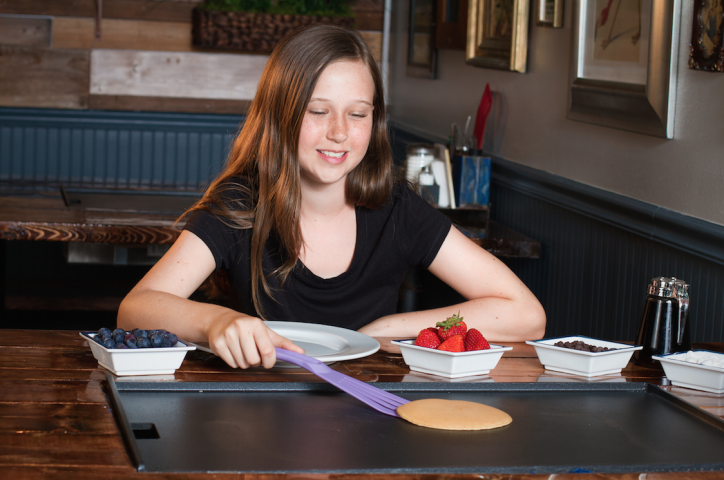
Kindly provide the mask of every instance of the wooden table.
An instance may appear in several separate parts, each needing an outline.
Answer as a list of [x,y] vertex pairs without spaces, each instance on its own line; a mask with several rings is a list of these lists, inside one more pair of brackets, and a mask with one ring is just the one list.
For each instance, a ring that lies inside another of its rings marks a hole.
[[[105,391],[106,371],[99,367],[83,339],[74,331],[3,330],[0,338],[0,478],[57,479],[181,478],[185,479],[231,478],[231,475],[139,473],[133,468],[109,405]],[[231,369],[214,356],[200,352],[191,352],[175,375],[175,381],[218,382],[275,381],[318,382],[317,377],[303,371],[284,369],[266,370],[257,368],[246,371]],[[339,362],[333,368],[364,381],[399,382],[411,373],[400,356],[389,343],[389,339],[379,339],[386,350],[362,359]],[[540,376],[555,376],[542,368],[532,348],[524,344],[510,344],[515,348],[506,354],[489,376],[496,382],[535,382]],[[675,387],[664,386],[672,393],[724,419],[724,396]],[[630,365],[621,373],[629,381],[665,383],[660,371]],[[647,473],[646,479],[711,479],[724,477],[723,472]],[[303,478],[308,479],[345,479],[354,475],[261,475],[247,474],[232,477],[247,479]],[[521,479],[545,479],[550,475],[486,475],[480,474],[444,475],[446,479],[500,478]],[[560,478],[592,479],[611,478],[631,480],[639,478],[636,474],[613,475],[573,474],[555,476]],[[374,478],[442,478],[436,475],[379,475]],[[724,352],[724,344],[706,344],[698,347]],[[366,475],[354,478],[370,478]]]

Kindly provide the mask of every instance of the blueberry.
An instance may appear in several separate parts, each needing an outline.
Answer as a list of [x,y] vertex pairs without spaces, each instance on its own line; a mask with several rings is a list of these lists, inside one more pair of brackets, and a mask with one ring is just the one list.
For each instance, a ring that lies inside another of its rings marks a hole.
[[136,332],[133,334],[135,335],[137,339],[139,339],[143,337],[148,337],[148,333],[146,330],[140,329],[136,329]]
[[132,335],[129,334],[125,340],[125,344],[128,348],[133,349],[138,348],[136,338]]
[[130,331],[130,333],[131,333],[135,336],[137,337],[136,333],[137,333],[139,329],[137,328],[135,328]]
[[112,338],[116,343],[123,343],[125,336],[125,332],[121,331],[122,332],[114,332]]
[[110,349],[111,349],[115,348],[115,344],[116,344],[113,340],[109,338],[110,339],[105,340],[102,344],[105,348]]
[[119,349],[128,349],[129,347],[122,343],[120,343],[114,348]]
[[124,336],[124,341],[128,341],[130,339],[136,340],[136,336],[134,334],[130,333],[129,333]]
[[144,337],[141,337],[136,340],[136,344],[138,348],[150,348],[151,346],[151,342],[148,337],[142,336]]
[[126,333],[123,329],[119,328],[116,328],[111,334],[115,336],[117,333],[121,333],[125,334]]
[[149,339],[152,347],[155,348],[161,347],[163,340],[163,339],[162,335],[158,334],[154,334],[149,337]]
[[178,339],[176,335],[171,333],[170,335],[169,333],[168,339],[170,343],[171,346],[175,346],[178,341]]
[[111,336],[112,334],[111,330],[107,328],[103,327],[98,332],[98,336],[102,337],[102,336],[106,335]]
[[161,347],[166,348],[170,347],[172,346],[171,342],[169,338],[163,338],[162,342]]

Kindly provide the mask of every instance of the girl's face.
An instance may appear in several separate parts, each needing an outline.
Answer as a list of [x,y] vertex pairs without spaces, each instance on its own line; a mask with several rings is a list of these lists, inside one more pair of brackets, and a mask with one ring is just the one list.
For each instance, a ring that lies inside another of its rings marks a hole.
[[301,180],[303,186],[315,188],[332,185],[343,186],[347,175],[351,171],[361,162],[368,148],[373,124],[373,115],[374,82],[367,66],[362,61],[338,61],[327,66],[320,76],[306,110],[300,132],[298,157],[301,170]]

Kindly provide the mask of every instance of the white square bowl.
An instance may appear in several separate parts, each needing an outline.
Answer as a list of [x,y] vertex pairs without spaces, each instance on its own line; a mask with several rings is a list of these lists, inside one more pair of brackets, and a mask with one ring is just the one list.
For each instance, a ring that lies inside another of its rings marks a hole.
[[513,350],[511,347],[492,345],[490,349],[464,352],[451,352],[414,345],[414,339],[408,340],[397,340],[390,342],[400,347],[402,355],[410,370],[451,378],[455,378],[488,374],[497,364],[505,351]]
[[180,341],[172,347],[163,348],[119,349],[108,349],[93,340],[97,333],[85,332],[80,332],[81,336],[87,339],[93,354],[101,366],[109,370],[117,376],[144,375],[155,375],[172,374],[180,367],[187,352],[197,348],[194,346],[189,346]]
[[[525,342],[534,347],[541,363],[545,369],[589,377],[619,373],[628,364],[634,351],[643,349],[643,347],[595,339],[583,336],[564,337]],[[569,342],[581,341],[587,344],[615,349],[604,352],[588,352],[555,346],[558,341]]]
[[[724,393],[724,368],[702,365],[691,362],[683,361],[679,359],[686,356],[687,352],[681,352],[660,356],[653,356],[652,358],[660,361],[664,370],[666,377],[670,380],[673,385],[714,393]],[[724,354],[703,350],[694,350],[694,352],[711,354],[724,359]]]

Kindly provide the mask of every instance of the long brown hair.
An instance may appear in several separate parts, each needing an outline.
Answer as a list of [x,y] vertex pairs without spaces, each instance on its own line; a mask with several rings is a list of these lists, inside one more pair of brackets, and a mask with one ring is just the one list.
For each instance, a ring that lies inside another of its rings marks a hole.
[[[270,56],[244,123],[234,142],[223,171],[211,184],[202,198],[187,213],[197,210],[205,210],[215,214],[232,228],[251,229],[251,270],[252,300],[258,315],[264,318],[260,288],[272,299],[273,294],[262,268],[263,247],[272,234],[277,237],[284,255],[284,264],[272,274],[277,275],[282,285],[297,262],[303,242],[299,220],[301,203],[300,170],[298,162],[298,142],[302,123],[308,103],[321,73],[331,63],[343,60],[362,61],[369,68],[375,87],[372,132],[367,152],[360,164],[348,174],[346,181],[346,198],[352,204],[374,209],[380,206],[390,197],[394,176],[391,150],[387,130],[382,78],[376,62],[368,46],[356,31],[329,25],[306,27],[282,39]],[[231,202],[226,194],[229,190],[242,191],[249,203]],[[221,279],[216,273],[210,278],[213,291]],[[244,183],[232,181],[233,177],[243,177]]]

